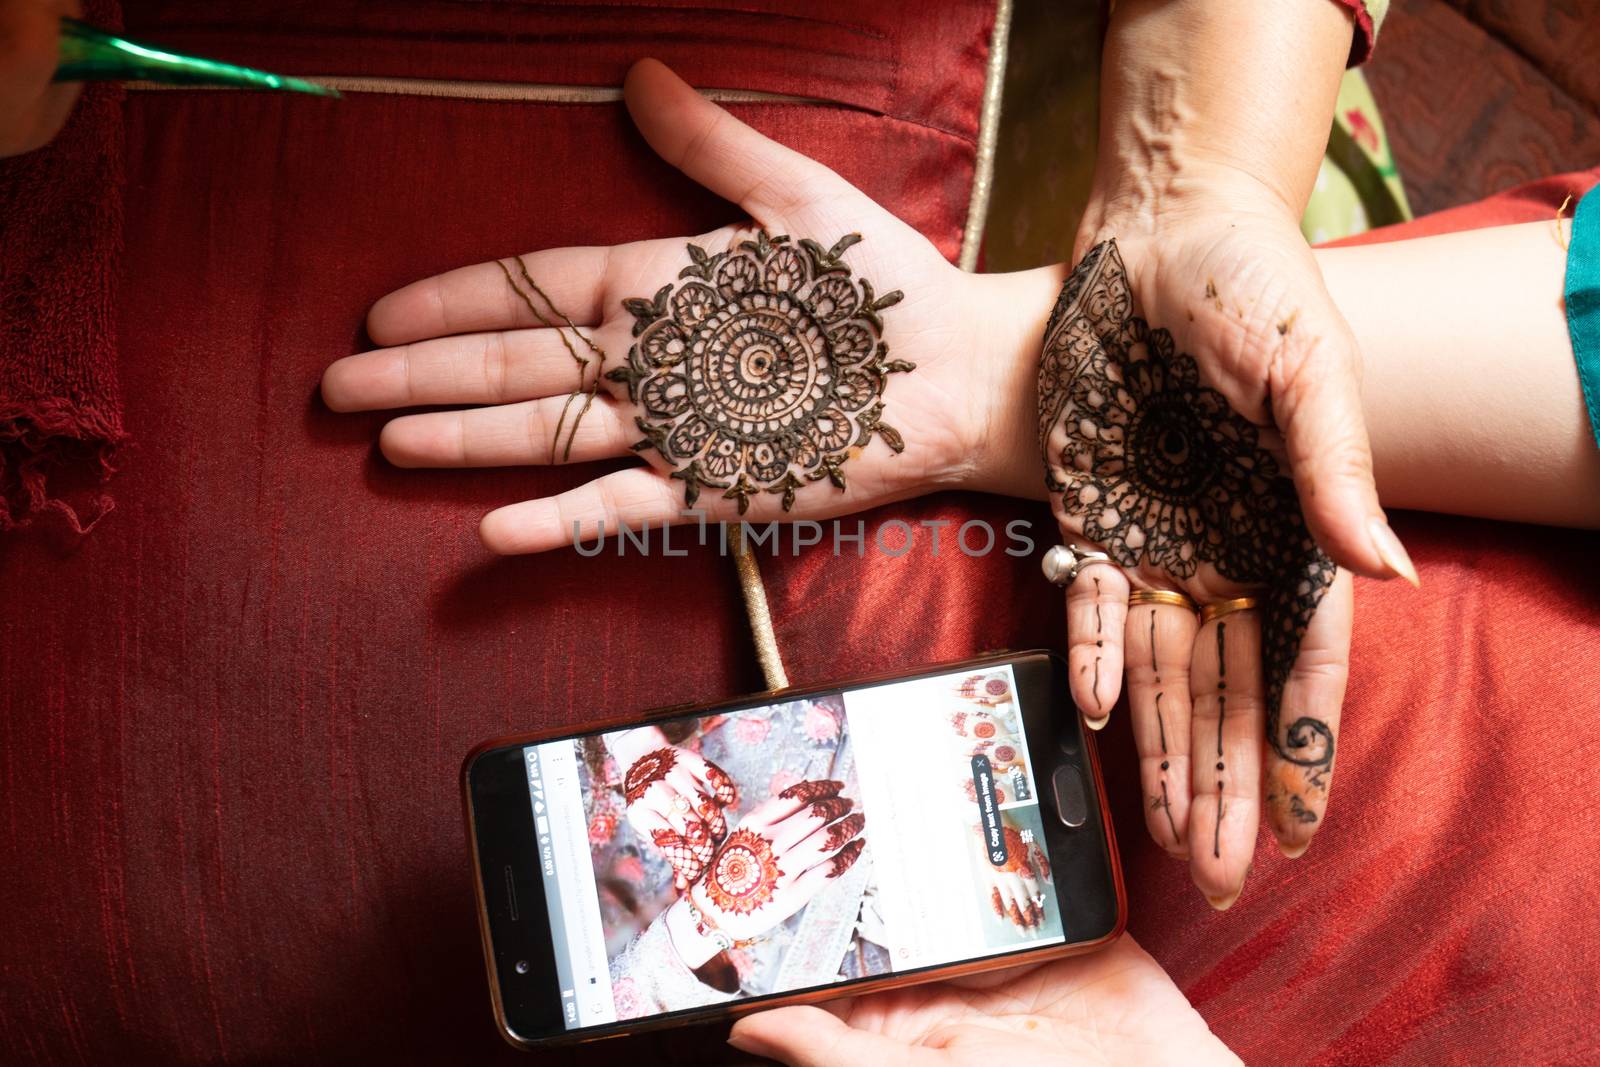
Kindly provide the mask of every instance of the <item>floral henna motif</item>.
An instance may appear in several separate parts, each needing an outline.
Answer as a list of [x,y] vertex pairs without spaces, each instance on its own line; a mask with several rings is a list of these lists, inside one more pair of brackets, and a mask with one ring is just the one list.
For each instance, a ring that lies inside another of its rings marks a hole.
[[641,756],[631,765],[624,778],[624,794],[627,804],[633,804],[643,797],[652,784],[665,778],[677,763],[676,749],[670,747],[663,747]]
[[694,506],[702,487],[722,489],[744,515],[752,495],[780,493],[784,511],[792,509],[796,489],[826,479],[842,491],[846,485],[843,463],[877,434],[897,453],[905,448],[901,435],[881,420],[887,375],[914,369],[912,362],[889,359],[879,313],[903,299],[899,290],[877,297],[869,281],[855,277],[839,257],[862,238],[850,233],[827,250],[813,240],[761,233],[727,251],[712,254],[693,244],[686,246],[692,262],[650,299],[634,298],[623,302],[636,321],[626,365],[608,372],[609,379],[626,383],[629,398],[645,410],[636,423],[645,436],[635,450],[656,449],[685,484],[685,504]]
[[786,788],[777,795],[782,799],[795,800],[808,802],[835,796],[844,788],[844,782],[832,780],[805,780]]
[[864,814],[854,813],[830,826],[821,847],[824,852],[831,853],[840,850],[844,844],[860,835],[865,825]]
[[1192,576],[1202,561],[1236,582],[1264,585],[1263,656],[1267,686],[1267,736],[1278,756],[1308,770],[1308,781],[1319,788],[1334,756],[1334,736],[1324,720],[1301,715],[1285,728],[1280,725],[1281,697],[1304,631],[1336,574],[1335,564],[1316,544],[1305,524],[1293,484],[1259,442],[1258,429],[1231,409],[1222,395],[1201,383],[1196,362],[1175,350],[1171,334],[1135,316],[1127,275],[1114,239],[1092,248],[1068,278],[1047,327],[1038,380],[1041,446],[1047,467],[1046,484],[1061,515],[1080,521],[1084,533],[1124,567],[1152,566],[1181,578]]
[[857,838],[844,846],[829,862],[829,869],[828,878],[835,879],[843,875],[852,867],[859,857],[865,846],[865,840]]
[[750,830],[741,828],[732,833],[715,856],[704,886],[705,893],[712,905],[727,914],[748,915],[770,902],[784,873],[779,867],[768,839]]

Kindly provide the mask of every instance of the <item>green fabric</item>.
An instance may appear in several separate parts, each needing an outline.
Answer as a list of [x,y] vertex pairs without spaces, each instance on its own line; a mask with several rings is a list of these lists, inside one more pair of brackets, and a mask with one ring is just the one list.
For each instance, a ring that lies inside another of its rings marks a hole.
[[1382,25],[1387,15],[1390,5],[1390,0],[1363,0],[1363,5],[1373,24],[1374,39],[1381,33]]
[[1328,147],[1301,222],[1302,234],[1315,245],[1375,228],[1409,220],[1412,216],[1391,151],[1382,117],[1361,70],[1346,70],[1338,94]]
[[1600,197],[1593,190],[1579,202],[1575,215],[1568,254],[1565,284],[1565,304],[1570,336],[1583,394],[1596,443],[1600,446]]

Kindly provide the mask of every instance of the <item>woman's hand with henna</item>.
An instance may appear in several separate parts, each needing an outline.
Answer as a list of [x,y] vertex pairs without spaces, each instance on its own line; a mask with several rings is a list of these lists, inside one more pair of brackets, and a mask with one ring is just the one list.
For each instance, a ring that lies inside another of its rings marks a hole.
[[[1267,433],[1233,411],[1220,393],[1204,385],[1194,359],[1175,347],[1171,333],[1141,318],[1116,242],[1106,242],[1086,255],[1065,286],[1045,339],[1039,382],[1041,444],[1052,504],[1066,542],[1105,552],[1116,565],[1082,565],[1067,587],[1069,670],[1074,697],[1092,725],[1102,725],[1119,695],[1125,670],[1151,833],[1169,851],[1189,859],[1194,880],[1215,906],[1226,907],[1237,897],[1253,854],[1264,792],[1272,828],[1286,851],[1302,851],[1325,810],[1349,654],[1351,615],[1350,579],[1316,546]],[[1200,621],[1176,590],[1223,614]],[[1130,608],[1130,584],[1141,589],[1138,605]]]
[[368,314],[368,333],[384,348],[339,360],[324,373],[323,396],[341,411],[444,404],[473,407],[397,418],[381,432],[382,451],[396,465],[437,467],[567,463],[641,454],[649,465],[612,473],[557,496],[511,504],[486,516],[480,534],[496,552],[538,552],[619,528],[691,521],[690,505],[711,521],[830,517],[948,487],[1032,495],[1035,472],[1006,463],[1027,444],[1027,421],[996,412],[994,397],[1025,408],[1033,385],[1026,358],[1061,275],[1059,267],[1009,276],[971,276],[956,269],[925,239],[827,168],[758,134],[697,93],[657,62],[636,63],[625,82],[626,103],[643,136],[665,160],[741,207],[753,221],[702,235],[603,248],[553,249],[468,267],[414,284],[381,299]]
[[1216,1037],[1157,962],[1127,936],[1093,954],[1032,966],[836,1001],[826,1009],[807,1006],[785,1007],[753,1014],[734,1023],[729,1042],[746,1053],[772,1058],[793,1067],[977,1067],[1067,1063],[1089,1067],[1210,1067],[1241,1062]]
[[997,916],[1008,921],[1020,932],[1028,932],[1042,925],[1045,919],[1044,900],[1040,885],[1051,881],[1050,867],[1043,851],[1035,843],[1023,841],[1021,833],[1013,826],[1005,825],[1003,831],[1007,854],[1005,862],[997,865],[991,862],[983,845],[981,828],[976,828],[979,856],[989,890],[987,902]]
[[727,833],[726,808],[733,808],[738,802],[737,787],[719,766],[682,747],[668,745],[658,727],[644,727],[624,733],[610,741],[612,754],[625,768],[623,787],[628,822],[636,832],[664,854],[673,868],[675,888],[683,890],[702,874],[717,844]]
[[865,846],[863,814],[853,811],[853,801],[839,795],[841,781],[807,780],[790,787],[750,811],[717,849],[700,880],[668,912],[668,927],[680,955],[691,969],[697,968],[717,952],[764,935],[804,907],[831,880],[840,877],[856,862]]

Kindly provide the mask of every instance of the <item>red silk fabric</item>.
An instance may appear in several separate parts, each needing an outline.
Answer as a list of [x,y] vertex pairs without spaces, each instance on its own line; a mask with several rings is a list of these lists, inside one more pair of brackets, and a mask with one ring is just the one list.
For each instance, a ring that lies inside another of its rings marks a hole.
[[[391,469],[371,448],[383,416],[334,416],[315,397],[321,369],[358,345],[363,309],[400,283],[460,264],[538,247],[696,233],[737,215],[652,157],[617,105],[510,104],[355,95],[335,106],[301,98],[181,92],[130,94],[119,334],[128,449],[115,485],[120,507],[89,538],[62,545],[37,528],[0,544],[0,1061],[23,1063],[523,1062],[498,1043],[489,1020],[455,781],[461,755],[487,735],[759,688],[731,563],[703,550],[682,558],[491,558],[475,541],[476,518],[494,505],[579,484],[605,467],[434,473]],[[1405,515],[1396,522],[1424,573],[1425,592],[1361,583],[1356,660],[1331,818],[1310,855],[1292,864],[1263,849],[1245,898],[1219,918],[1144,838],[1124,714],[1105,738],[1137,934],[1170,967],[1222,1036],[1252,1060],[1585,1059],[1595,975],[1581,948],[1594,940],[1593,693],[1580,687],[1599,650],[1592,536]],[[628,58],[655,53],[699,82],[839,100],[850,106],[741,105],[739,116],[836,168],[955,255],[965,217],[991,11],[973,3],[788,5],[789,17],[755,19],[739,9],[584,6],[549,15],[519,4],[418,6],[405,35],[385,30],[376,4],[297,8],[298,33],[213,4],[150,5],[128,19],[129,32],[293,73],[338,72],[615,85]],[[1060,597],[1036,571],[1051,521],[1044,507],[952,494],[864,515],[869,536],[885,520],[1032,520],[1034,556],[969,558],[922,526],[906,556],[833,557],[826,547],[765,564],[790,674],[800,683],[1009,647],[1061,644]],[[720,1031],[692,1031],[544,1057],[540,1062],[701,1063],[720,1055]]]

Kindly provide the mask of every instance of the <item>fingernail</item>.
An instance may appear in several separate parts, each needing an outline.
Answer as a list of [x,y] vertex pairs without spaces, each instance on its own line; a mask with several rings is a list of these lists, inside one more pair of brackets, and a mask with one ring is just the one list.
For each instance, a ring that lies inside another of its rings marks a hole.
[[1414,565],[1401,542],[1382,516],[1374,516],[1368,523],[1368,531],[1375,550],[1394,576],[1401,577],[1415,587],[1420,588],[1420,580]]
[[1085,716],[1085,723],[1091,730],[1098,731],[1103,730],[1109,721],[1109,714],[1096,719]]
[[742,1052],[753,1055],[763,1055],[762,1047],[759,1042],[752,1041],[745,1035],[741,1034],[739,1029],[735,1028],[729,1032],[727,1043],[734,1048]]
[[1309,841],[1293,846],[1287,845],[1280,841],[1278,844],[1281,852],[1289,859],[1298,859],[1308,850],[1310,842]]
[[1209,904],[1218,912],[1223,912],[1229,909],[1237,900],[1242,890],[1237,890],[1230,895],[1224,896],[1208,896],[1207,899]]

